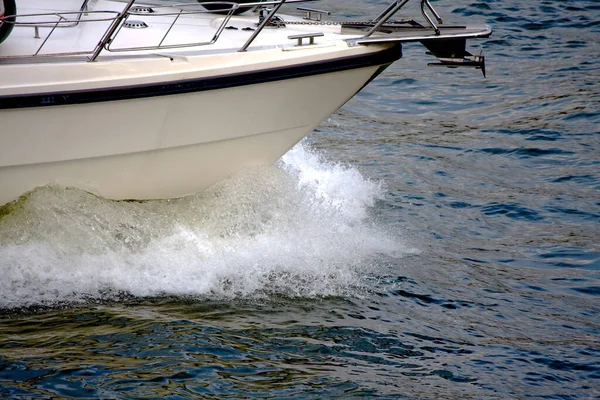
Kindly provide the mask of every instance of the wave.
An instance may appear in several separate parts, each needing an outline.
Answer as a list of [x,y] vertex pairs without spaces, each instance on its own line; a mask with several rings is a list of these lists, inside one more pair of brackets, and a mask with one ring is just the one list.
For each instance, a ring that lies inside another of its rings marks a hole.
[[281,159],[278,165],[247,170],[199,194],[175,200],[132,202],[107,200],[77,189],[47,186],[28,193],[0,220],[0,272],[4,278],[0,282],[0,308],[9,308],[116,299],[126,296],[194,296],[208,298],[258,297],[275,295],[297,297],[356,295],[363,287],[364,277],[372,267],[378,254],[399,255],[405,250],[398,235],[370,216],[373,207],[384,195],[382,184],[365,178],[356,168],[329,162],[303,144],[299,144]]

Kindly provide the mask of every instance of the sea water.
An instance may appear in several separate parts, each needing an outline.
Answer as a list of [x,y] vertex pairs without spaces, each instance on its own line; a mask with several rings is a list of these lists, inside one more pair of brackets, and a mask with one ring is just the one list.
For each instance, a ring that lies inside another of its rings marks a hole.
[[[391,398],[600,398],[600,4],[595,1],[475,1],[433,2],[445,22],[483,22],[494,26],[492,38],[468,44],[472,54],[486,54],[487,79],[479,71],[423,67],[432,60],[419,45],[405,45],[403,57],[273,166],[246,170],[197,195],[171,201],[111,202],[82,191],[49,186],[36,190],[14,206],[2,209],[0,224],[0,398]],[[376,15],[384,3],[328,0],[318,4],[343,19],[359,20]]]

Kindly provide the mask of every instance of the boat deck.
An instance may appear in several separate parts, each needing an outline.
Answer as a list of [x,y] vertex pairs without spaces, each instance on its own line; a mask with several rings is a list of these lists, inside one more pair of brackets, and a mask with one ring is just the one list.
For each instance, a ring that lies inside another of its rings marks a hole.
[[[248,12],[242,15],[227,16],[211,13],[198,4],[182,5],[177,6],[141,6],[134,8],[108,44],[99,56],[104,58],[132,53],[138,56],[145,54],[155,54],[167,51],[216,53],[239,50],[257,29],[259,19],[257,12]],[[31,0],[21,0],[19,4],[17,23],[9,38],[0,46],[0,62],[10,62],[13,58],[56,56],[79,56],[92,54],[123,8],[123,2],[101,0],[94,3],[94,8],[85,12],[77,11],[64,12],[67,3],[74,3],[65,0],[57,1],[42,9],[35,7]],[[361,32],[349,35],[341,33],[341,25],[313,25],[299,17],[285,16],[285,25],[281,24],[279,28],[266,26],[251,44],[252,49],[283,47],[291,49],[298,46],[298,40],[287,38],[293,36],[320,33],[313,45],[322,45],[327,42],[338,41],[342,38],[361,37]]]

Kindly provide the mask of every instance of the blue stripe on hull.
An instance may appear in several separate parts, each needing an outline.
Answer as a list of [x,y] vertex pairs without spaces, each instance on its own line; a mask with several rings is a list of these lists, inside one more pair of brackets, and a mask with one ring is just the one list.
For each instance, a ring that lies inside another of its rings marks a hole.
[[401,45],[397,44],[392,47],[372,54],[342,58],[271,69],[196,79],[153,84],[96,89],[83,91],[71,91],[18,95],[0,96],[0,109],[11,109],[79,104],[134,99],[167,95],[172,95],[263,83],[328,73],[372,66],[389,64],[402,57]]

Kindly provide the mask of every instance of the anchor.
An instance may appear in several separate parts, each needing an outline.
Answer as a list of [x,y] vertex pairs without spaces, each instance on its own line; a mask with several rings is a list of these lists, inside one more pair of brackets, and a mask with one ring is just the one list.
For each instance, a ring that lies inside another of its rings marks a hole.
[[478,57],[466,51],[466,39],[458,38],[459,39],[431,40],[422,40],[421,43],[430,51],[426,53],[434,56],[439,59],[439,63],[428,63],[428,66],[440,66],[450,68],[457,68],[462,67],[479,69],[482,71],[484,78],[486,77],[485,58],[482,51]]

